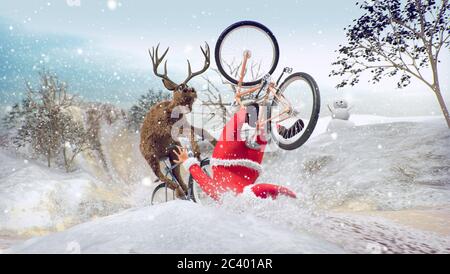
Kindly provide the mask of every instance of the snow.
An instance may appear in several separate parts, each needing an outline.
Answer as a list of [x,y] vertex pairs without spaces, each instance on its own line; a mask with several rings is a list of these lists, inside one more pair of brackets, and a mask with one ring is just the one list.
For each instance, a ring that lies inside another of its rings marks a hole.
[[73,251],[72,247],[78,245],[80,252],[85,253],[248,253],[281,253],[294,251],[304,253],[334,253],[344,252],[339,247],[306,234],[297,233],[274,225],[270,225],[250,215],[231,213],[218,208],[206,207],[194,203],[181,201],[173,201],[166,204],[129,210],[110,216],[74,227],[64,232],[28,241],[9,250],[15,253],[33,253],[37,252],[54,253],[69,253]]
[[[425,122],[398,122],[374,124],[340,128],[336,131],[322,134],[311,139],[302,147],[294,151],[283,151],[267,154],[264,169],[272,171],[263,174],[261,180],[270,181],[274,179],[270,173],[277,173],[276,180],[282,182],[301,182],[301,184],[295,184],[300,192],[305,193],[307,197],[314,197],[314,205],[326,208],[332,208],[344,206],[351,202],[359,202],[375,210],[397,210],[409,208],[444,206],[450,204],[450,133],[442,119],[432,119]],[[341,182],[337,188],[336,182]],[[295,159],[290,161],[285,159]]]
[[4,153],[0,153],[0,160],[2,164],[0,168],[0,228],[1,234],[37,235],[48,231],[61,230],[67,227],[87,220],[91,217],[98,214],[107,215],[114,207],[117,211],[122,206],[119,201],[110,200],[100,195],[102,189],[106,189],[106,185],[85,172],[78,172],[67,174],[62,171],[50,170],[46,167],[36,163],[17,159]]
[[[104,128],[106,138],[102,141],[111,170],[110,185],[103,185],[104,180],[87,156],[80,161],[83,168],[77,173],[67,174],[48,169],[31,161],[27,162],[1,152],[0,181],[0,235],[30,230],[64,230],[16,244],[3,252],[18,253],[50,252],[55,253],[163,253],[167,252],[212,253],[243,253],[247,252],[290,253],[413,253],[450,252],[450,209],[450,133],[442,118],[424,117],[391,118],[352,114],[350,121],[356,125],[339,127],[330,132],[326,131],[330,117],[321,118],[314,136],[302,147],[294,151],[267,152],[263,163],[264,171],[259,181],[287,185],[297,192],[299,199],[260,200],[244,195],[237,197],[228,194],[221,204],[206,201],[201,204],[179,201],[149,207],[145,200],[154,184],[144,161],[139,157],[137,148],[129,145],[137,141],[136,136],[124,134],[117,128]],[[82,202],[92,201],[83,217],[78,216]],[[122,193],[108,196],[108,187]],[[72,218],[71,224],[63,225],[66,217]],[[48,199],[51,191],[58,199]],[[102,191],[90,192],[93,187]],[[103,203],[105,196],[111,198]]]
[[[389,117],[376,115],[360,114],[351,114],[349,121],[350,122],[357,126],[367,125],[380,124],[399,122],[422,122],[442,120],[440,116],[423,116],[401,117]],[[327,131],[327,128],[332,118],[331,116],[326,116],[319,119],[315,129],[312,135],[313,137],[321,134]]]

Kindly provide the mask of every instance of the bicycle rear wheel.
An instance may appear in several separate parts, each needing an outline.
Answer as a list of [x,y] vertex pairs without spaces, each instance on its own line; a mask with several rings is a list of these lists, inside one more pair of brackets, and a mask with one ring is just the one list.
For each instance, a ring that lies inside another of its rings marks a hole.
[[270,30],[265,26],[257,22],[251,21],[241,21],[231,25],[222,32],[217,41],[215,48],[215,57],[217,68],[224,78],[233,84],[238,85],[241,64],[243,57],[244,50],[250,50],[251,56],[247,65],[247,70],[242,85],[245,86],[253,86],[259,84],[262,78],[265,74],[272,74],[277,66],[279,58],[279,48],[277,40]]
[[151,201],[151,205],[154,205],[164,203],[176,199],[175,192],[175,191],[166,186],[166,183],[162,183],[158,185],[157,185],[154,190],[152,194]]
[[[305,143],[311,135],[318,121],[320,110],[320,96],[319,89],[314,79],[306,73],[299,72],[290,75],[280,86],[276,96],[268,110],[268,119],[273,119],[268,122],[267,128],[273,139],[280,148],[287,150],[292,150],[296,149]],[[290,111],[286,114],[282,114],[287,108],[288,104]]]

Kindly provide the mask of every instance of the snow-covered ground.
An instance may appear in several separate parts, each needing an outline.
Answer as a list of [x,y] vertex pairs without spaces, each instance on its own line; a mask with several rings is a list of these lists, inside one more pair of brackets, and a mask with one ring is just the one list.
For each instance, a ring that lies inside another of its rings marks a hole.
[[202,206],[191,202],[179,201],[173,201],[166,204],[132,209],[87,223],[79,225],[67,231],[42,238],[34,239],[13,248],[11,252],[42,252],[57,253],[78,252],[93,253],[97,252],[116,253],[182,253],[186,252],[211,253],[277,253],[297,251],[307,253],[344,252],[339,247],[305,233],[299,233],[282,226],[270,224],[261,219],[248,214],[244,216],[218,208]]
[[[357,252],[450,252],[450,133],[442,119],[426,117],[404,118],[388,118],[372,116],[351,115],[356,127],[343,127],[333,132],[326,132],[329,117],[321,118],[315,136],[302,147],[294,151],[282,151],[266,153],[264,172],[259,181],[285,184],[296,190],[300,199],[261,200],[245,196],[235,197],[228,195],[220,206],[214,203],[193,204],[189,202],[177,201],[150,207],[143,197],[149,193],[148,174],[135,168],[128,189],[125,183],[112,185],[126,190],[114,197],[109,196],[109,186],[92,174],[88,167],[71,174],[59,173],[34,163],[26,163],[5,153],[0,153],[2,164],[0,171],[0,235],[13,235],[19,231],[34,230],[65,230],[16,244],[3,252],[23,253],[32,252],[110,252],[131,253],[154,252],[300,252],[314,253]],[[114,144],[109,153],[110,162],[114,162],[115,177],[125,178],[127,166],[144,166],[137,157],[130,161],[119,161],[137,152],[132,149],[118,149],[131,140],[122,136]],[[99,202],[103,207],[100,215],[121,211],[101,219],[90,213],[76,220],[84,200],[94,203],[86,208],[99,208],[95,201],[102,201],[100,192],[109,197],[110,203]],[[67,229],[63,219],[68,216],[75,220],[67,223],[84,222]],[[92,188],[105,190],[92,193]],[[132,209],[121,210],[131,205]]]
[[112,185],[108,185],[83,171],[67,174],[63,171],[49,169],[32,161],[18,159],[0,152],[0,160],[2,164],[0,168],[0,235],[16,234],[23,235],[34,235],[56,230],[63,230],[69,226],[88,220],[95,216],[108,214],[126,207],[125,202],[120,199],[120,190]]

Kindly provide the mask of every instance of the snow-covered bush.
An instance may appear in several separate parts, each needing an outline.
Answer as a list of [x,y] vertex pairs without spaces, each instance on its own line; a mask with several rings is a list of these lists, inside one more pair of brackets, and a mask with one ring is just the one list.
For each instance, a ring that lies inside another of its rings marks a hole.
[[58,158],[61,158],[66,171],[71,171],[76,156],[83,151],[90,149],[96,149],[96,142],[92,141],[96,138],[95,132],[92,128],[84,126],[82,122],[74,119],[70,109],[78,104],[74,95],[69,94],[67,90],[67,84],[59,80],[56,75],[44,71],[40,73],[40,82],[38,88],[33,88],[30,83],[27,83],[27,94],[25,99],[19,104],[15,104],[3,119],[4,125],[11,130],[15,128],[18,129],[13,134],[13,142],[16,147],[28,147],[36,158],[44,157],[49,168]]

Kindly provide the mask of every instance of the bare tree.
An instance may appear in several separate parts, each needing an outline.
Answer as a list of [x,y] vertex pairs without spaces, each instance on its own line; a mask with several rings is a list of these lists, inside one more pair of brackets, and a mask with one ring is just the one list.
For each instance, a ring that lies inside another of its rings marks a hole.
[[347,31],[348,44],[341,46],[338,51],[340,55],[334,64],[338,67],[329,74],[346,77],[336,86],[342,87],[348,84],[352,86],[359,82],[359,77],[362,72],[370,72],[372,76],[371,81],[375,83],[380,81],[385,76],[392,77],[401,74],[397,83],[399,88],[407,86],[413,77],[424,83],[436,96],[448,125],[450,129],[450,116],[441,92],[441,86],[439,80],[438,65],[440,61],[440,54],[443,48],[450,48],[450,5],[448,0],[423,0],[394,0],[386,1],[372,0],[363,2],[359,7],[366,12],[355,21],[354,25],[350,25]]
[[[218,114],[222,124],[225,125],[232,114],[227,107],[231,106],[231,103],[224,100],[223,93],[225,91],[231,91],[233,94],[236,93],[236,86],[225,79],[217,69],[211,68],[212,71],[218,76],[220,80],[220,84],[227,86],[227,90],[220,89],[217,83],[214,82],[208,75],[202,76],[203,79],[206,83],[206,87],[202,90],[202,94],[207,98],[202,100],[202,105],[208,107],[210,111],[208,121],[213,120]],[[250,67],[249,73],[251,74],[251,79],[257,79],[261,77],[261,63],[252,63]],[[225,63],[228,71],[233,77],[237,78],[241,67],[241,63],[237,64],[233,63],[229,64]]]
[[226,124],[227,120],[232,115],[226,107],[232,104],[225,102],[221,91],[210,79],[207,75],[202,77],[206,82],[206,88],[202,91],[206,98],[207,99],[202,100],[202,105],[206,106],[210,110],[208,120],[208,122],[215,118],[219,114],[222,124]]
[[61,81],[54,75],[46,71],[40,72],[40,82],[38,88],[34,89],[29,82],[26,84],[27,88],[27,98],[23,100],[21,108],[13,108],[14,115],[21,118],[20,126],[14,139],[14,143],[19,147],[30,144],[32,149],[35,154],[45,156],[49,168],[53,159],[62,154],[65,168],[68,173],[71,169],[75,158],[79,153],[88,149],[95,149],[95,143],[91,142],[95,134],[91,128],[86,129],[83,125],[82,121],[76,121],[70,112],[70,108],[76,105],[75,96],[68,93],[66,83]]
[[72,105],[75,97],[68,95],[65,83],[58,80],[56,76],[44,71],[40,72],[40,82],[39,86],[35,91],[29,82],[26,83],[27,91],[27,100],[28,104],[23,106],[23,111],[24,121],[22,125],[19,129],[16,137],[14,143],[19,146],[23,146],[30,143],[33,150],[36,154],[46,156],[48,168],[51,166],[51,161],[61,149],[61,130],[63,126],[63,120],[66,120],[65,115],[62,110]]

